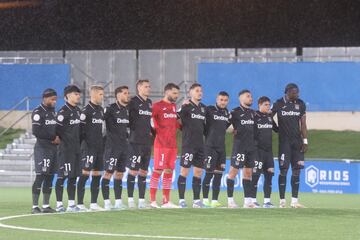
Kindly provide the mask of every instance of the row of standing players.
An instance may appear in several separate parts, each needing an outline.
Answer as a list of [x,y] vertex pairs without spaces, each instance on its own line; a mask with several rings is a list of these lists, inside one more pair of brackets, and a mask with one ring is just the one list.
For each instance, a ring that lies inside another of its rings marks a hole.
[[[285,95],[274,103],[270,111],[270,99],[264,96],[258,100],[259,111],[251,110],[252,96],[250,91],[242,90],[239,94],[240,106],[230,112],[226,109],[230,96],[225,92],[218,93],[215,106],[206,106],[201,103],[202,93],[202,86],[196,83],[191,86],[189,91],[190,99],[185,101],[177,112],[175,103],[179,95],[179,87],[171,82],[165,86],[163,99],[152,105],[150,98],[150,81],[141,79],[136,83],[137,95],[130,99],[128,86],[118,87],[115,91],[116,102],[103,109],[101,105],[103,100],[104,90],[101,86],[92,86],[90,90],[90,102],[81,111],[77,106],[80,101],[80,89],[74,85],[66,86],[64,90],[65,104],[56,114],[54,109],[58,94],[52,89],[46,89],[43,93],[43,101],[32,113],[33,134],[38,138],[34,150],[36,177],[32,187],[33,203],[32,213],[89,211],[84,204],[85,185],[91,174],[91,182],[90,186],[91,198],[90,210],[104,210],[97,203],[100,184],[106,210],[126,208],[122,201],[122,180],[127,167],[128,169],[127,182],[128,208],[136,208],[133,197],[136,177],[139,193],[138,208],[159,208],[156,199],[156,193],[162,177],[162,208],[187,208],[185,200],[186,180],[192,166],[193,208],[220,207],[218,200],[222,176],[225,169],[226,154],[225,149],[225,134],[231,124],[233,127],[233,146],[230,169],[226,180],[229,209],[238,207],[233,198],[234,180],[241,168],[245,208],[256,208],[261,206],[256,202],[257,183],[260,175],[264,174],[264,207],[269,208],[274,207],[270,200],[274,163],[272,151],[272,130],[279,132],[279,164],[280,168],[279,181],[280,207],[286,207],[285,196],[287,172],[291,164],[292,170],[291,182],[292,190],[291,207],[304,207],[298,202],[299,180],[300,170],[304,165],[304,154],[307,148],[306,109],[304,102],[299,97],[299,87],[295,84],[288,84],[285,89]],[[182,141],[180,165],[181,169],[177,182],[179,194],[179,206],[170,202],[170,193],[177,154],[176,133],[178,128],[182,131]],[[150,181],[150,205],[145,202],[146,181],[153,142],[154,144],[154,167]],[[55,186],[56,198],[56,210],[52,209],[49,204],[54,173],[58,173]],[[109,181],[113,177],[114,183],[115,205],[111,203],[109,196]],[[68,205],[66,210],[63,204],[63,195],[64,183],[67,178]],[[38,200],[42,188],[43,195],[43,207],[39,208]],[[211,180],[212,182],[212,202],[208,198]],[[277,115],[278,125],[273,121],[273,115]],[[106,134],[103,138],[103,127],[105,121]],[[203,199],[199,198],[202,189]],[[77,205],[74,201],[77,192]],[[205,178],[201,179],[205,169]]]

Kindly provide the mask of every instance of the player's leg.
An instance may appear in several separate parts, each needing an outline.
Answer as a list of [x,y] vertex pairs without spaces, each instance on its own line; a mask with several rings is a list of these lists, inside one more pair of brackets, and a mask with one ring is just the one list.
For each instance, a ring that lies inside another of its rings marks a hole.
[[76,188],[76,182],[77,178],[81,173],[80,168],[81,170],[80,163],[80,154],[76,153],[70,155],[69,160],[69,161],[66,166],[68,167],[67,172],[68,179],[67,184],[68,202],[68,206],[66,211],[71,212],[77,212],[81,210],[76,206],[75,202]]
[[133,197],[135,184],[135,180],[138,174],[139,169],[140,167],[141,155],[139,150],[139,146],[136,144],[130,144],[129,149],[129,158],[128,167],[129,169],[127,177],[127,183],[128,203],[128,207],[131,208],[135,208],[135,205]]
[[254,189],[253,182],[252,183],[253,170],[255,166],[255,161],[257,161],[257,153],[255,149],[254,151],[250,151],[245,154],[245,160],[243,163],[243,176],[242,180],[244,191],[244,208],[256,208],[256,206],[253,202],[251,194]]
[[125,207],[122,202],[122,181],[125,169],[125,168],[119,171],[115,171],[114,176],[114,187],[115,203],[114,208],[117,209],[124,209]]
[[203,172],[203,168],[205,156],[204,155],[204,149],[202,148],[198,148],[195,153],[192,164],[193,164],[193,177],[192,181],[193,197],[193,208],[201,208],[205,207],[202,202],[200,198],[201,188],[201,179]]
[[104,166],[104,171],[105,169],[101,182],[101,190],[104,201],[104,209],[107,210],[111,210],[112,208],[111,202],[110,199],[110,190],[109,186],[111,178],[113,175],[118,159],[118,157],[115,152],[113,154],[113,150],[110,148],[106,148],[108,149],[105,149],[104,157],[105,161]]
[[239,170],[237,167],[231,166],[230,167],[227,178],[226,183],[227,181],[227,188],[228,206],[230,208],[238,208],[238,206],[235,201],[233,195],[234,191],[235,179],[239,171]]
[[222,204],[218,202],[218,198],[220,190],[221,182],[224,170],[225,170],[226,162],[226,153],[225,148],[218,152],[218,157],[215,166],[214,175],[212,185],[212,199],[211,206],[214,207],[220,207],[223,205]]
[[252,186],[252,180],[251,182],[252,174],[252,168],[246,167],[244,167],[243,170],[243,174],[242,181],[244,192],[244,208],[254,208],[255,206],[252,202],[251,194]]
[[99,210],[104,210],[97,203],[97,201],[100,189],[101,173],[104,169],[103,153],[102,149],[98,149],[94,155],[94,160],[92,166],[92,171],[91,173],[92,179],[90,188],[91,192],[91,200],[90,209],[98,211]]
[[82,170],[82,173],[80,177],[79,178],[77,185],[77,190],[78,206],[82,211],[86,211],[87,210],[84,204],[85,186],[87,181],[88,181],[90,173],[90,171]]
[[[68,200],[68,204],[67,211],[72,212],[78,211],[81,209],[77,208],[77,207],[75,203],[76,183],[77,178],[76,174],[70,172],[67,181],[67,186]],[[75,164],[71,163],[70,163],[70,167],[73,168]]]
[[146,208],[145,196],[146,190],[146,182],[149,165],[151,156],[151,146],[149,145],[145,145],[141,146],[141,156],[140,167],[138,177],[139,200],[138,204],[138,208]]
[[104,201],[104,209],[107,210],[111,210],[112,208],[110,197],[110,186],[109,188],[111,178],[113,174],[111,171],[107,170],[105,170],[105,171],[102,178],[101,183],[101,190]]
[[252,202],[256,207],[260,207],[259,203],[257,201],[257,196],[258,182],[261,175],[258,170],[254,170],[258,172],[256,172],[252,174],[251,184],[252,188],[250,196],[252,198]]
[[227,186],[228,206],[230,208],[238,208],[238,206],[234,200],[233,196],[235,181],[235,179],[239,171],[240,166],[244,164],[243,163],[245,159],[245,153],[237,150],[237,145],[234,141],[233,148],[232,156],[231,161],[231,165],[228,174],[227,181],[226,179]]
[[286,206],[285,193],[286,190],[287,174],[289,168],[291,155],[291,151],[289,143],[285,141],[280,141],[279,144],[279,158],[278,156],[280,172],[278,179],[279,190],[280,200],[280,208],[285,208]]
[[178,206],[177,206],[170,201],[170,194],[172,186],[173,170],[174,172],[177,153],[177,149],[175,148],[169,148],[171,149],[166,149],[163,178],[162,185],[163,200],[162,198],[162,207],[167,208],[178,208]]
[[34,159],[36,176],[32,186],[32,200],[33,204],[31,213],[35,214],[37,213],[41,213],[41,210],[38,203],[39,201],[40,194],[42,185],[44,180],[43,168],[47,166],[47,158],[44,154],[44,149],[35,146],[34,151]]
[[42,212],[45,213],[52,213],[56,212],[55,210],[50,207],[50,198],[52,190],[53,180],[54,177],[57,157],[57,149],[55,146],[53,149],[49,150],[49,162],[50,160],[46,173],[44,177],[43,188],[42,187],[43,197],[43,201]]
[[40,208],[39,207],[39,200],[41,189],[42,184],[44,180],[44,175],[40,174],[42,173],[37,173],[35,177],[35,179],[32,186],[32,200],[33,204],[31,213],[34,214],[40,213],[42,212]]
[[122,188],[123,190],[122,181],[123,177],[126,170],[126,167],[127,161],[129,157],[129,152],[128,145],[126,145],[119,155],[118,154],[119,158],[117,158],[115,164],[114,183],[115,204],[114,207],[116,209],[122,209],[126,208],[122,201]]
[[50,174],[52,175],[45,175],[44,178],[43,186],[42,190],[43,194],[43,201],[42,212],[45,213],[52,213],[56,212],[55,210],[50,207],[50,198],[52,190],[52,184],[54,176],[54,175]]
[[206,172],[202,184],[203,203],[205,207],[211,207],[211,204],[208,198],[210,187],[210,183],[214,175],[214,171],[216,162],[218,156],[215,150],[208,146],[205,146],[205,155],[204,168]]
[[294,148],[296,147],[292,148],[291,162],[292,170],[291,182],[292,190],[292,194],[291,207],[294,208],[303,208],[304,206],[298,202],[298,196],[300,181],[300,172],[304,167],[304,153],[300,151],[300,148]]
[[59,212],[64,212],[65,210],[63,203],[63,194],[64,184],[66,177],[62,175],[59,175],[59,172],[58,174],[55,186],[56,200],[56,211]]
[[189,174],[194,154],[193,150],[189,149],[183,148],[181,157],[180,164],[181,167],[179,176],[177,181],[179,197],[179,205],[182,209],[187,207],[185,200],[186,182],[187,177]]
[[211,207],[211,202],[209,201],[209,197],[210,183],[213,178],[214,174],[214,172],[212,171],[206,171],[202,184],[202,185],[203,203],[205,207]]
[[250,196],[252,199],[253,204],[258,208],[260,206],[257,201],[257,196],[258,182],[261,175],[263,171],[263,162],[264,164],[262,151],[260,148],[257,152],[257,157],[255,161],[254,162],[254,168],[253,168],[251,184],[252,188],[250,194]]
[[218,199],[220,191],[221,182],[223,174],[223,171],[217,170],[215,170],[212,184],[212,198],[211,207],[217,208],[215,207],[221,207],[222,205],[223,204],[219,203]]
[[85,211],[89,210],[84,206],[84,199],[86,182],[88,181],[93,164],[95,156],[95,152],[91,151],[87,146],[86,143],[83,142],[81,146],[82,157],[81,158],[81,168],[82,168],[80,177],[79,178],[77,185],[77,195],[78,207],[81,211]]
[[193,190],[193,208],[203,208],[204,206],[202,203],[201,199],[200,201],[201,183],[201,178],[203,171],[202,167],[195,167],[194,165],[193,170],[192,188]]
[[150,206],[153,208],[159,208],[159,207],[156,202],[156,195],[160,179],[163,171],[164,165],[165,153],[165,149],[163,148],[158,148],[154,147],[154,166],[150,181]]
[[61,147],[59,147],[58,157],[57,170],[57,178],[55,186],[56,200],[56,211],[59,212],[64,212],[65,210],[63,203],[63,196],[64,182],[66,178],[65,173],[65,160],[64,160],[66,156],[65,153]]
[[274,174],[274,161],[272,151],[268,151],[270,152],[266,152],[266,157],[264,165],[263,173],[264,177],[264,183],[263,187],[264,195],[264,202],[263,207],[266,208],[273,208],[274,206],[271,202],[272,183],[272,179]]

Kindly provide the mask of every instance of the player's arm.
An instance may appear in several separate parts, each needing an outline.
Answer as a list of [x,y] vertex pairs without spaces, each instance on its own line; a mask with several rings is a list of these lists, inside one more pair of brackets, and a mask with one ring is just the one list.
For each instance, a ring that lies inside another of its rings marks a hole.
[[271,110],[271,118],[273,126],[272,130],[277,133],[278,133],[278,129],[279,129],[277,124],[274,119],[274,117],[277,113],[279,107],[277,102],[275,102],[272,107]]
[[178,113],[177,116],[178,117],[177,120],[177,128],[181,130],[182,130],[182,121],[180,116],[179,115]]
[[226,110],[228,113],[228,118],[226,128],[227,129],[232,125],[231,122],[231,120],[232,116],[230,112],[228,112],[227,108]]
[[151,132],[154,137],[156,137],[156,128],[157,130],[159,126],[158,123],[158,115],[159,117],[158,111],[159,111],[156,104],[154,105],[153,105],[151,121]]
[[108,129],[111,133],[113,129],[115,122],[114,124],[113,112],[111,107],[110,105],[104,108],[104,120],[106,129]]
[[279,128],[277,124],[272,117],[272,127],[273,125],[272,130],[277,133],[278,133],[279,129]]
[[87,109],[86,107],[82,109],[80,116],[80,142],[81,142],[85,139],[86,135],[86,127],[88,115]]
[[237,118],[237,114],[235,114],[235,110],[232,110],[230,114],[229,122],[231,126],[232,124],[233,128],[233,134],[236,135],[237,131],[237,123],[238,119]]
[[208,136],[207,135],[209,131],[210,126],[209,126],[210,121],[207,120],[210,119],[211,119],[211,111],[210,107],[206,107],[205,110],[205,118],[204,133],[203,132],[204,136]]
[[35,136],[40,139],[44,139],[53,141],[56,137],[56,135],[49,133],[46,129],[43,124],[44,122],[43,116],[40,112],[34,111],[32,115],[32,131]]
[[183,124],[183,122],[187,115],[188,110],[188,106],[187,104],[183,104],[179,110],[178,110],[177,114],[178,116],[178,120],[179,128],[181,131]]
[[129,116],[129,128],[133,130],[134,129],[133,125],[134,127],[136,117],[136,113],[138,110],[137,111],[135,100],[131,99],[128,106]]
[[63,135],[65,131],[65,127],[64,125],[68,119],[68,115],[66,111],[62,109],[62,110],[59,111],[57,115],[56,126],[56,135],[60,137],[60,139],[63,139]]
[[308,147],[308,142],[307,138],[308,134],[307,132],[306,115],[306,109],[305,105],[303,105],[303,109],[301,113],[300,123],[301,133],[303,140],[302,151],[305,152],[307,151]]

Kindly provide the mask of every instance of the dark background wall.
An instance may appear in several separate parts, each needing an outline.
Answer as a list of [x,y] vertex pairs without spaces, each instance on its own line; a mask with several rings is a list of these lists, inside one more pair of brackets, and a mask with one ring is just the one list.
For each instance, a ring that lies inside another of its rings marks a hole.
[[84,1],[38,0],[39,5],[31,7],[0,9],[0,50],[33,50],[88,49],[134,49],[167,48],[220,48],[281,47],[360,46],[360,1],[354,0],[321,1],[317,0],[308,1],[302,0],[295,1],[285,0],[168,0],[122,0],[116,1],[92,0]]

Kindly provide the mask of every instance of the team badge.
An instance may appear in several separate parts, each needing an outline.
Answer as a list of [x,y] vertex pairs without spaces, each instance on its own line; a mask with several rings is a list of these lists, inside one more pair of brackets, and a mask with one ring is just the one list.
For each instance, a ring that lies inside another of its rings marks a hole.
[[295,104],[295,109],[298,110],[299,110],[299,104]]
[[80,116],[80,120],[84,121],[86,119],[86,115],[82,113]]
[[39,114],[35,114],[33,117],[34,122],[35,121],[39,121],[40,119],[40,115]]
[[64,120],[64,116],[63,115],[59,115],[57,118],[59,122],[62,122]]
[[272,118],[270,117],[268,117],[268,119],[271,123],[272,122]]
[[205,110],[204,107],[201,107],[201,112],[203,112],[204,114]]

